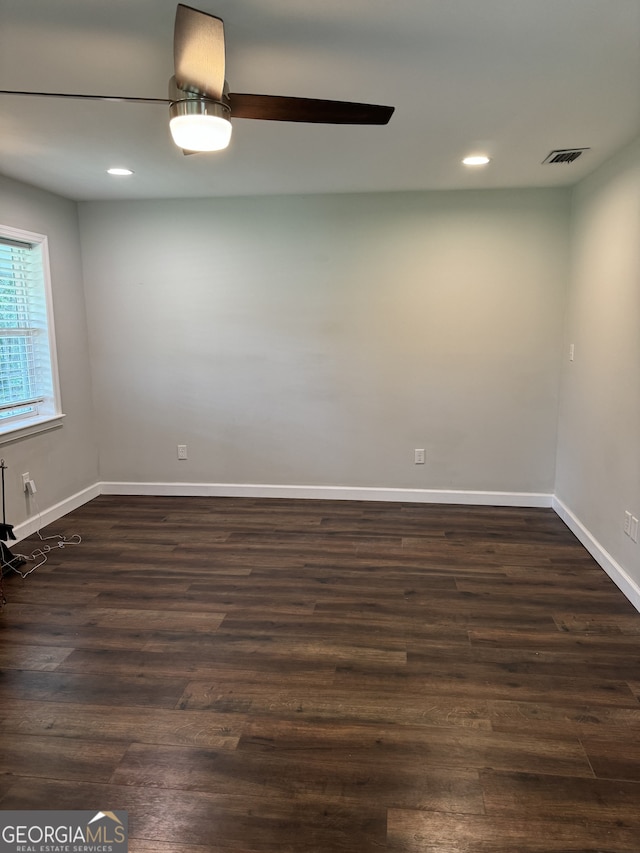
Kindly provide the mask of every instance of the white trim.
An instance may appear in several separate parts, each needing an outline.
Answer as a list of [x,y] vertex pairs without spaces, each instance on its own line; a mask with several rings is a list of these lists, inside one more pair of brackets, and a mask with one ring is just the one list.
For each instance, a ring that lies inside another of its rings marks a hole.
[[65,414],[58,414],[56,415],[31,418],[13,422],[10,428],[0,427],[0,445],[15,441],[43,432],[61,427]]
[[598,541],[574,514],[557,496],[553,496],[552,507],[566,525],[618,587],[634,607],[640,612],[640,587],[629,575],[626,571]]
[[[32,516],[25,521],[15,526],[14,531],[17,541],[21,541],[47,525],[52,523],[91,500],[102,494],[99,482],[42,511],[39,515]],[[6,542],[11,549],[11,541]]]
[[550,508],[552,504],[552,494],[519,492],[405,489],[396,488],[298,485],[189,483],[144,482],[103,482],[101,486],[102,494],[180,496],[247,497],[380,501],[527,507],[541,507]]
[[42,268],[44,280],[46,314],[47,312],[47,331],[49,348],[50,371],[53,415],[62,415],[61,386],[60,388],[57,348],[54,317],[52,284],[48,242],[48,237],[44,235],[41,241]]

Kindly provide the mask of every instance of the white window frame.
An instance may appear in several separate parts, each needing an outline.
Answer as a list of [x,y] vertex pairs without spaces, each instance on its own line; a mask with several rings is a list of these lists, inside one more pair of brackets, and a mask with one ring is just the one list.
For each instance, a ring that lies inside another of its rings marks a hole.
[[62,413],[53,307],[48,245],[48,240],[46,235],[36,233],[0,224],[0,239],[3,238],[39,247],[41,261],[42,283],[42,294],[46,315],[46,328],[41,331],[47,335],[49,355],[49,372],[48,379],[49,391],[38,404],[33,413],[0,419],[0,445],[31,435],[61,426],[65,414]]

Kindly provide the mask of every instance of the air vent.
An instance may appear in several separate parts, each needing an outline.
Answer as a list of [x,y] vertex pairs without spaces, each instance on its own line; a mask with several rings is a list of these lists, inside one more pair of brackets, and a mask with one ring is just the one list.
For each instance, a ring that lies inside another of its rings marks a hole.
[[578,159],[584,151],[591,150],[588,148],[576,148],[572,149],[562,149],[551,151],[542,164],[571,163]]

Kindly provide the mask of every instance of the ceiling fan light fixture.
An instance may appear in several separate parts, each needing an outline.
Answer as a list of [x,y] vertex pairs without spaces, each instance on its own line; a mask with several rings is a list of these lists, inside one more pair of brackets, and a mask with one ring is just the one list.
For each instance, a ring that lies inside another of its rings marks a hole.
[[178,147],[188,151],[197,151],[201,152],[222,150],[228,147],[231,138],[232,126],[229,120],[230,111],[228,107],[222,103],[202,98],[190,98],[173,102],[170,106],[170,129],[173,140]]

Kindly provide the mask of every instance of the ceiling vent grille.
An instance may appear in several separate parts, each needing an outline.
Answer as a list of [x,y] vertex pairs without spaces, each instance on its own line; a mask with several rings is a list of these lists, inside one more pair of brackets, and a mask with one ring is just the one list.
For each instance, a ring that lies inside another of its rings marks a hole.
[[581,156],[584,151],[591,150],[588,148],[575,148],[573,149],[560,149],[551,151],[547,157],[543,160],[543,164],[572,163]]

